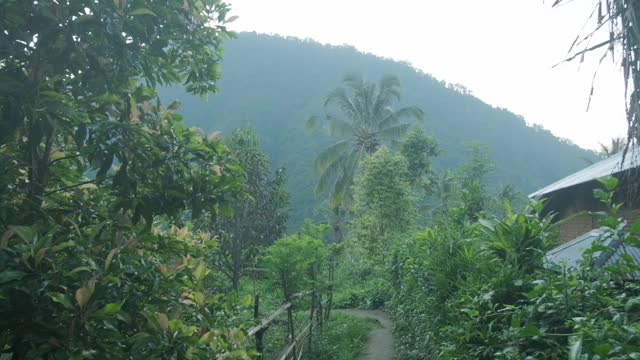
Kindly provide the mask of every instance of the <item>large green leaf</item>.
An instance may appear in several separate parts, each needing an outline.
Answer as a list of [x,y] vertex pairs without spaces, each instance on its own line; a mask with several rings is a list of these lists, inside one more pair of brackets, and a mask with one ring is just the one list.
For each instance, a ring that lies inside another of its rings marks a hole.
[[5,270],[7,271],[0,272],[0,285],[3,284],[18,280],[20,280],[26,276],[27,274],[21,271],[13,270]]

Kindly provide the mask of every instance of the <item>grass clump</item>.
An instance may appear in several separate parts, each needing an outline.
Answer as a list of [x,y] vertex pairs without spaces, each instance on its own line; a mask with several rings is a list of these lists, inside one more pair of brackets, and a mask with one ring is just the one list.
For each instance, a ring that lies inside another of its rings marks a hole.
[[321,331],[318,329],[313,341],[312,351],[308,355],[308,359],[313,360],[355,360],[362,351],[368,335],[371,330],[378,326],[378,322],[376,320],[357,317],[338,312],[332,312],[330,320]]

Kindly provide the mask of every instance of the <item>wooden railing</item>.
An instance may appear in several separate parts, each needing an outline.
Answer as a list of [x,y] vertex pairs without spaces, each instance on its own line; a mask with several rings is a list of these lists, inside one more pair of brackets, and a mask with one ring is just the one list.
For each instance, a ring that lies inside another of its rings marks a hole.
[[[283,304],[276,310],[264,319],[260,320],[260,295],[256,293],[254,307],[254,317],[259,324],[249,329],[248,336],[255,336],[255,342],[256,350],[259,354],[258,359],[262,360],[264,351],[264,337],[266,332],[274,323],[279,318],[286,313],[287,317],[286,323],[287,327],[287,344],[280,352],[276,359],[279,360],[300,360],[305,347],[305,340],[307,340],[306,348],[310,351],[312,344],[312,339],[314,328],[314,323],[316,323],[321,327],[329,318],[331,309],[330,307],[332,299],[332,285],[323,288],[313,289],[301,292],[290,296],[289,300]],[[311,294],[308,320],[300,332],[296,336],[296,328],[293,313],[295,304],[301,299]],[[327,294],[326,300],[323,302],[322,295],[325,290]]]

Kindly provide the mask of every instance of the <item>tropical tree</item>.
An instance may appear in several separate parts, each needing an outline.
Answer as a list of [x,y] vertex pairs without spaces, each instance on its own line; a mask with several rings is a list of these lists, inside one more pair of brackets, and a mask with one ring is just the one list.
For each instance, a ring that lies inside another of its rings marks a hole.
[[456,198],[456,192],[458,185],[458,180],[455,175],[455,174],[450,171],[444,170],[444,171],[435,175],[433,179],[433,189],[432,194],[436,201],[435,208],[445,213],[447,212]]
[[409,181],[410,177],[409,165],[406,159],[401,155],[383,147],[374,154],[363,161],[362,170],[356,178],[354,189],[354,218],[351,225],[351,238],[368,251],[368,256],[377,260],[384,260],[391,250],[393,243],[413,228],[416,218],[415,204],[416,200]]
[[227,146],[235,155],[244,172],[243,178],[244,190],[249,196],[233,204],[233,216],[220,218],[213,226],[212,231],[220,238],[219,257],[218,262],[223,272],[231,280],[233,290],[238,290],[245,267],[252,264],[258,254],[259,249],[270,245],[285,234],[289,212],[288,205],[289,194],[286,188],[286,176],[283,168],[276,169],[275,174],[271,176],[270,162],[266,155],[259,150],[259,142],[254,132],[248,129],[240,129],[233,132],[225,142]]
[[327,250],[322,240],[303,233],[297,233],[275,241],[271,246],[266,249],[265,254],[261,258],[262,263],[268,272],[268,276],[271,281],[282,293],[284,300],[289,301],[294,294],[305,289],[316,285],[317,276],[320,272],[322,268],[322,264],[326,261],[328,254]]
[[423,129],[419,128],[409,133],[401,142],[399,148],[400,153],[404,156],[408,163],[409,181],[414,187],[423,187],[426,193],[432,193],[433,177],[432,158],[440,154],[440,150],[437,142],[434,137],[430,136]]
[[[89,182],[98,184],[109,181],[125,199],[118,205],[122,210],[133,210],[137,218],[144,217],[148,223],[154,213],[170,212],[174,214],[185,204],[184,197],[172,196],[183,190],[159,191],[157,187],[181,187],[184,183],[175,178],[181,165],[166,161],[167,154],[185,150],[175,143],[181,135],[163,131],[176,121],[169,116],[177,110],[177,105],[161,108],[154,90],[157,85],[184,84],[187,91],[202,95],[216,91],[222,42],[233,35],[224,27],[228,6],[219,0],[174,2],[73,0],[69,1],[10,1],[0,3],[0,26],[3,30],[0,42],[0,167],[13,175],[9,186],[0,188],[0,198],[7,199],[18,192],[22,195],[12,197],[10,206],[16,208],[8,223],[29,224],[44,217],[43,204],[61,193],[57,189],[75,189]],[[72,170],[83,175],[86,166],[96,175],[89,180],[76,177]],[[148,176],[148,169],[160,166],[162,176]],[[211,200],[202,198],[195,202],[197,211]]]
[[600,152],[599,150],[600,155],[606,158],[610,157],[624,150],[626,146],[626,140],[621,137],[615,137],[610,140],[610,144],[608,145],[600,143]]
[[472,142],[467,145],[467,159],[460,168],[456,170],[458,178],[460,182],[461,204],[464,210],[464,214],[468,219],[477,220],[478,215],[487,209],[488,202],[486,178],[488,174],[494,170],[494,164],[487,155],[488,147],[482,143]]
[[[342,85],[328,94],[323,105],[328,109],[336,109],[342,112],[340,116],[328,113],[326,117],[326,127],[330,135],[339,139],[338,141],[321,152],[315,160],[315,168],[320,175],[316,188],[316,193],[321,194],[330,190],[330,207],[337,207],[351,200],[351,186],[357,170],[362,159],[378,150],[381,145],[399,139],[406,134],[411,124],[402,122],[404,118],[423,119],[423,110],[413,106],[393,110],[394,103],[400,100],[400,82],[395,76],[386,75],[377,84],[366,81],[358,75],[348,75],[344,77]],[[317,121],[316,117],[311,117],[307,123],[308,127],[314,127]]]
[[220,286],[221,273],[208,269],[206,263],[213,256],[218,243],[208,233],[191,229],[190,222],[205,215],[213,219],[230,212],[234,201],[242,197],[241,170],[231,152],[214,135],[207,136],[199,129],[185,127],[176,103],[163,107],[155,91],[158,85],[184,84],[189,92],[203,95],[215,91],[223,40],[231,36],[224,24],[229,7],[219,0],[152,1],[148,0],[125,1],[70,0],[66,1],[0,1],[0,174],[0,358],[120,359],[125,358],[247,358],[248,341],[233,301]]

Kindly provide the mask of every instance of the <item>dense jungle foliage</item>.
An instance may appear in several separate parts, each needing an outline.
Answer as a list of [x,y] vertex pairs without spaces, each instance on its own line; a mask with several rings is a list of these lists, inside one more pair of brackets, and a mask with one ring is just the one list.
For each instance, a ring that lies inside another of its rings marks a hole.
[[[635,359],[639,354],[640,314],[638,310],[640,290],[637,283],[628,281],[628,274],[638,270],[638,265],[629,259],[622,259],[621,263],[601,269],[594,268],[593,252],[613,250],[598,246],[586,252],[582,264],[576,269],[543,266],[543,253],[556,243],[551,218],[540,218],[541,203],[533,202],[520,213],[509,212],[505,218],[478,222],[464,228],[457,224],[447,223],[415,233],[411,241],[400,247],[401,262],[392,265],[400,268],[397,285],[399,292],[393,295],[390,302],[398,321],[397,325],[403,358],[412,359],[446,358],[483,359],[567,358],[572,359]],[[638,238],[621,231],[620,222],[613,214],[602,218],[602,225],[610,226],[605,237],[617,237],[628,245],[638,246]],[[631,230],[636,232],[640,224],[635,223]]]
[[[410,226],[415,217],[415,202],[402,178],[408,162],[383,148],[363,162],[361,176],[356,183],[356,194],[365,194],[376,188],[375,197],[387,195],[384,208],[376,208],[375,198],[368,198],[353,211],[346,242],[345,264],[339,271],[338,279],[345,291],[338,298],[338,306],[373,308],[384,307],[395,316],[399,359],[637,359],[640,355],[640,285],[629,277],[640,270],[640,266],[630,255],[622,255],[619,261],[601,268],[595,262],[597,253],[615,251],[602,243],[613,238],[626,246],[640,247],[640,220],[628,225],[616,215],[620,205],[612,201],[618,180],[614,178],[601,179],[602,186],[593,193],[609,211],[596,213],[605,231],[601,239],[585,252],[582,261],[577,268],[550,264],[544,260],[545,253],[557,245],[557,226],[553,214],[540,216],[545,202],[532,200],[516,211],[505,198],[502,212],[486,206],[491,203],[483,187],[483,170],[466,181],[459,181],[459,190],[463,195],[451,202],[446,211],[431,211],[427,227]],[[386,177],[396,180],[383,180],[378,172],[374,182],[366,176],[383,161]],[[466,168],[486,169],[485,159],[472,157]],[[390,209],[396,209],[390,226],[383,225]],[[392,225],[403,224],[390,233]],[[384,191],[376,185],[385,182]]]
[[410,105],[416,106],[426,113],[421,126],[439,140],[442,153],[435,161],[435,167],[441,170],[452,169],[464,161],[464,148],[468,142],[477,141],[487,144],[489,153],[496,167],[488,182],[493,187],[512,184],[526,194],[584,167],[584,158],[595,160],[594,153],[582,149],[538,126],[527,126],[524,119],[505,109],[491,107],[460,87],[440,81],[406,64],[362,53],[351,47],[322,45],[313,41],[243,32],[225,44],[225,56],[221,64],[224,73],[218,84],[222,92],[205,100],[187,94],[178,87],[160,89],[163,100],[179,99],[183,104],[181,111],[187,124],[200,127],[208,131],[230,132],[238,126],[247,125],[255,129],[262,142],[262,148],[278,166],[285,165],[289,172],[288,185],[291,195],[292,210],[290,228],[297,229],[305,218],[322,219],[317,210],[324,198],[317,198],[310,189],[315,188],[317,176],[312,160],[334,140],[326,133],[316,132],[310,137],[305,129],[305,120],[313,114],[324,120],[323,102],[326,96],[339,85],[345,74],[359,74],[367,80],[376,82],[386,74],[397,76],[402,87],[402,96],[398,108]]
[[[0,345],[0,359],[275,359],[286,348],[302,349],[306,359],[353,359],[361,350],[367,334],[376,324],[330,310],[334,307],[384,308],[394,316],[398,359],[640,359],[640,284],[629,277],[640,269],[629,255],[606,267],[595,267],[594,255],[613,250],[603,245],[605,239],[640,248],[640,221],[626,225],[613,198],[619,181],[604,177],[594,195],[608,211],[595,213],[606,235],[585,253],[578,268],[547,264],[544,254],[557,244],[557,219],[543,211],[545,200],[527,200],[522,194],[579,168],[595,156],[504,110],[487,106],[461,86],[442,83],[404,64],[360,53],[351,48],[322,46],[313,42],[244,33],[237,38],[227,30],[229,6],[219,0],[9,1],[0,1]],[[294,340],[307,330],[310,335],[302,343]],[[215,94],[207,103],[196,97]],[[274,314],[268,327],[256,330]]]

